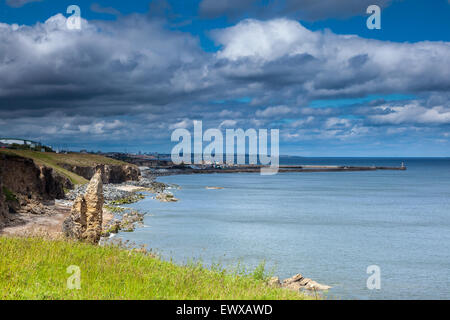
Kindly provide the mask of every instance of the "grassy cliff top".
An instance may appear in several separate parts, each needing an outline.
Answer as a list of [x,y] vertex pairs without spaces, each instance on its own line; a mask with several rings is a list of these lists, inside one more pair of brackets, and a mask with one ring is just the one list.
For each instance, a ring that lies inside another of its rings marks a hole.
[[128,163],[99,155],[75,153],[61,154],[46,152],[41,152],[26,150],[0,149],[0,153],[16,155],[34,160],[38,164],[47,166],[52,168],[59,173],[65,176],[71,180],[73,184],[84,184],[88,182],[86,179],[60,166],[62,164],[66,164],[74,166],[93,166],[101,164],[114,165],[126,165],[134,166]]
[[[230,273],[219,269],[207,269],[197,264],[181,266],[147,255],[110,246],[94,246],[86,244],[66,241],[50,241],[34,238],[12,238],[0,237],[0,255],[2,259],[0,266],[0,299],[190,299],[310,299],[312,298],[289,290],[268,287],[265,283],[264,275],[260,270],[247,274]],[[67,272],[68,266],[79,266],[80,275],[80,289],[67,289],[67,282],[70,276]]]

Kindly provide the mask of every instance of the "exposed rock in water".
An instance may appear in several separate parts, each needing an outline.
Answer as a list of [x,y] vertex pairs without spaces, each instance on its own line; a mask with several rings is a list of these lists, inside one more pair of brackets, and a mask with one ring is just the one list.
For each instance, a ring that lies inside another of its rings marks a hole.
[[116,234],[120,231],[127,232],[133,232],[138,224],[142,225],[144,218],[144,214],[138,212],[133,210],[123,214],[120,220],[116,219],[111,220],[105,227],[103,233],[102,237],[108,237],[112,234]]
[[161,202],[177,202],[178,200],[178,199],[174,197],[174,195],[168,192],[163,192],[161,193],[157,193],[156,198],[158,200]]
[[109,165],[101,164],[94,166],[78,166],[66,164],[58,164],[62,167],[70,171],[87,179],[91,179],[98,170],[101,170],[102,174],[102,182],[106,184],[108,183],[112,183],[116,184],[128,181],[138,181],[140,177],[140,171],[137,166],[131,165]]
[[63,222],[63,232],[66,237],[91,243],[96,244],[99,242],[102,232],[102,219],[104,198],[103,197],[103,189],[102,174],[101,170],[98,170],[90,181],[85,194],[77,197],[73,205],[70,216]]
[[331,288],[330,286],[320,284],[308,278],[303,277],[300,273],[290,278],[283,280],[281,287],[289,289],[296,291],[298,291],[301,289],[314,290],[327,290]]

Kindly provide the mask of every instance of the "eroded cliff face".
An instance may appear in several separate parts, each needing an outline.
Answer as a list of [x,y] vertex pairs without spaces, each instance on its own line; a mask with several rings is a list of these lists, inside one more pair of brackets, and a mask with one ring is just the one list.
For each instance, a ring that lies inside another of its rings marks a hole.
[[64,199],[64,187],[71,188],[72,184],[69,179],[58,174],[51,168],[43,166],[37,165],[33,160],[14,155],[4,154],[0,154],[0,183],[1,187],[0,200],[0,227],[4,226],[8,221],[9,217],[23,208],[27,208],[45,200]]
[[60,166],[72,172],[89,180],[93,177],[98,170],[100,170],[102,174],[102,183],[120,183],[128,181],[138,181],[140,177],[140,173],[139,169],[135,166],[131,165],[108,165],[86,166],[74,166],[66,164],[60,164]]
[[[6,197],[4,194],[3,189],[3,185],[1,179],[0,182],[0,228],[4,227],[9,220],[9,209],[6,203]],[[1,176],[1,172],[0,174]]]
[[58,174],[51,168],[35,164],[33,160],[13,155],[0,155],[0,169],[2,184],[15,194],[25,196],[29,199],[40,200],[64,199],[64,187],[70,187],[71,185],[70,180]]

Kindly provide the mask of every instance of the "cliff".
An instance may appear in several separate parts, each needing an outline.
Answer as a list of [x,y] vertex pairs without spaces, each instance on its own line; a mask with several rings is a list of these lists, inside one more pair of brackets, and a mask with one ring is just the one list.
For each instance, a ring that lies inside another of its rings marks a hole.
[[102,183],[120,183],[128,181],[138,181],[140,177],[140,172],[137,166],[99,155],[75,153],[61,154],[20,150],[0,149],[0,227],[4,226],[9,220],[10,214],[22,211],[31,212],[33,207],[38,206],[47,200],[64,199],[64,189],[71,189],[77,184],[85,184],[93,177],[97,170],[101,171]]
[[6,196],[4,195],[3,186],[1,179],[0,180],[0,228],[2,228],[9,220],[9,209],[6,203]]
[[120,183],[128,181],[138,181],[140,177],[140,172],[137,166],[121,161],[99,155],[91,154],[73,153],[61,154],[46,152],[48,153],[23,150],[0,150],[0,154],[8,153],[9,154],[14,154],[21,157],[31,159],[37,164],[51,168],[61,175],[68,178],[74,185],[79,184],[87,184],[99,168],[102,172],[102,177],[103,183]]
[[99,169],[102,174],[102,183],[120,183],[128,181],[138,181],[140,176],[140,171],[136,166],[125,164],[99,164],[88,166],[65,164],[61,163],[59,166],[84,178],[90,180],[95,174]]
[[4,186],[15,194],[26,196],[28,199],[39,200],[64,199],[64,187],[72,187],[70,180],[56,173],[52,168],[36,164],[32,159],[24,158],[19,156],[6,154],[0,154],[0,178]]
[[31,159],[18,156],[14,154],[0,153],[0,226],[4,226],[8,221],[11,213],[15,213],[32,201],[39,202],[47,200],[60,199],[64,199],[64,187],[69,188],[73,186],[69,179],[55,172],[52,168],[37,164]]

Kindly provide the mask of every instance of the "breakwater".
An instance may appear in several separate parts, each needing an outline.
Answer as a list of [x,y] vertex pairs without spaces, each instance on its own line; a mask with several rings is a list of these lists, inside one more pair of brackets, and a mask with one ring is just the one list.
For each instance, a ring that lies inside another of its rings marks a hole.
[[[392,166],[345,166],[323,165],[280,165],[278,171],[282,173],[285,172],[346,172],[365,171],[388,170],[405,170],[408,168],[402,165],[398,167]],[[184,167],[177,166],[176,168],[166,167],[165,170],[165,174],[196,174],[219,173],[245,173],[260,172],[264,166],[258,165],[238,165],[240,166],[235,166],[216,168],[212,167],[194,168],[186,166]]]

